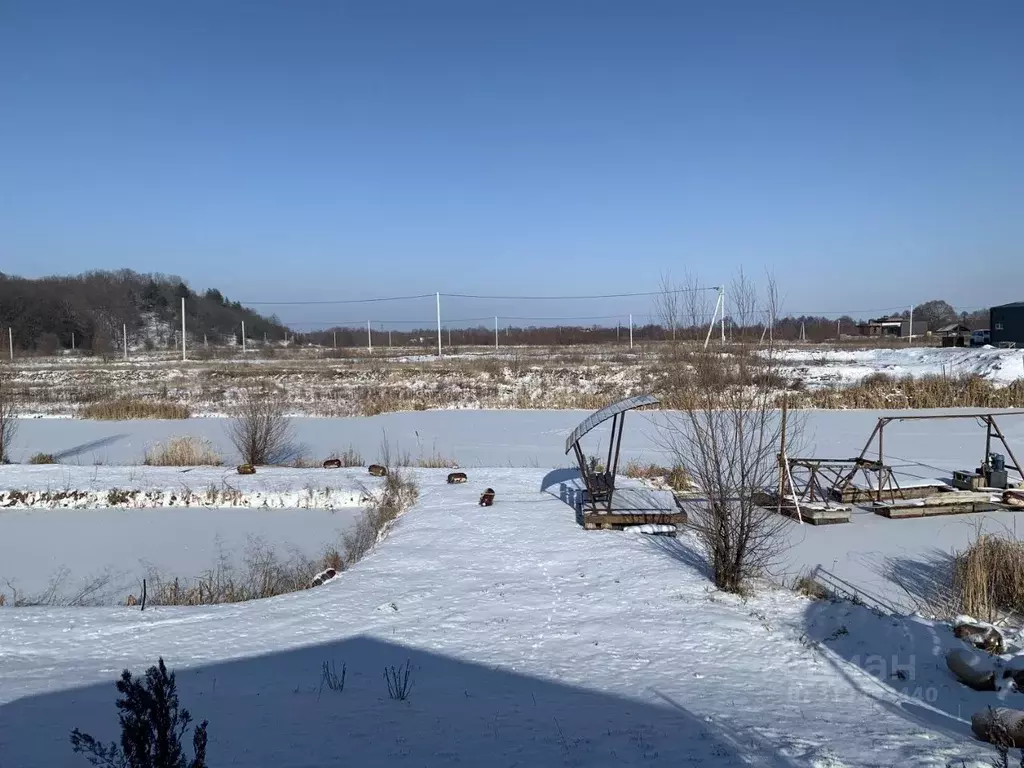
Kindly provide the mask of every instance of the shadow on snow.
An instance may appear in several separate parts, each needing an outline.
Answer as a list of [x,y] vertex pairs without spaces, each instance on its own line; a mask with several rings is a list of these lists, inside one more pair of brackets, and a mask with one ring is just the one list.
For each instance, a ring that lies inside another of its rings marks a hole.
[[[768,747],[695,715],[657,691],[643,692],[651,701],[632,700],[418,650],[365,637],[186,669],[172,648],[163,658],[177,674],[180,700],[197,721],[209,719],[209,764],[284,767],[346,765],[373,766],[393,764],[498,766],[747,765],[787,766],[791,764]],[[107,742],[118,738],[113,662],[109,682],[28,696],[0,706],[0,766],[83,766],[87,760],[71,751],[68,734],[75,726]],[[411,692],[406,701],[389,700],[384,669],[411,664]],[[333,663],[339,675],[344,663],[348,678],[341,693],[320,686],[322,663]]]

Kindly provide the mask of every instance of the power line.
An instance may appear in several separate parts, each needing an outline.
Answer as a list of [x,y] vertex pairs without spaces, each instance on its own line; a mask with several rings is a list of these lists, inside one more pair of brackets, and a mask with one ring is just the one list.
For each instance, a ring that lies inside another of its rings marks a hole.
[[431,298],[435,298],[435,294],[423,294],[419,295],[384,297],[364,299],[338,300],[271,301],[239,301],[239,303],[246,305],[260,306],[277,305],[330,305],[353,304],[362,304]]
[[633,292],[612,294],[594,295],[537,296],[516,296],[482,295],[447,293],[440,293],[441,297],[492,300],[585,300],[619,298],[653,296],[691,292],[718,291],[719,287],[698,287],[696,288],[679,288],[666,291]]

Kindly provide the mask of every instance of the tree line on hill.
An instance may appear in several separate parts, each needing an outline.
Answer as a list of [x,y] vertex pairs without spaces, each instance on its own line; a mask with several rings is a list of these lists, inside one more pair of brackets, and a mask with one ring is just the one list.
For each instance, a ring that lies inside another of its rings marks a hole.
[[[295,334],[275,316],[266,317],[211,288],[201,293],[192,290],[180,277],[122,270],[28,279],[0,273],[0,325],[11,330],[15,351],[52,355],[70,348],[100,354],[118,350],[126,326],[131,345],[150,349],[173,348],[180,344],[181,298],[185,299],[187,331],[192,340],[206,338],[214,345],[240,341],[242,321],[249,339],[280,342],[291,337],[296,343],[344,348],[368,346],[366,328],[335,328]],[[587,326],[568,325],[509,327],[499,328],[498,345],[566,346],[601,343],[629,344],[629,326]],[[708,307],[687,307],[660,300],[655,308],[658,321],[633,326],[633,341],[703,340],[708,335]],[[821,342],[858,335],[858,321],[851,317],[787,316],[776,318],[770,333],[775,340]],[[988,327],[988,310],[960,314],[945,300],[931,300],[914,308],[914,319],[925,321],[930,332],[957,321],[973,329]],[[437,328],[406,330],[372,330],[373,346],[437,347]],[[482,327],[442,329],[442,346],[487,346],[495,344],[494,328]],[[726,314],[726,335],[745,337],[767,335],[763,322],[741,322]],[[685,313],[702,319],[700,323],[682,321]],[[711,337],[719,337],[722,327],[717,322]],[[0,346],[7,347],[7,333],[1,333]],[[896,316],[908,319],[909,309]]]
[[0,273],[0,322],[4,330],[2,342],[6,346],[9,327],[15,350],[47,354],[74,348],[95,353],[103,353],[120,348],[125,326],[131,343],[152,349],[180,345],[181,299],[185,299],[187,333],[194,339],[206,335],[214,344],[231,335],[239,336],[242,321],[246,323],[247,336],[262,338],[264,334],[283,340],[287,329],[274,317],[267,318],[235,301],[231,301],[216,289],[196,293],[179,277],[157,274],[142,274],[129,270],[93,271],[75,276],[54,276],[30,279]]

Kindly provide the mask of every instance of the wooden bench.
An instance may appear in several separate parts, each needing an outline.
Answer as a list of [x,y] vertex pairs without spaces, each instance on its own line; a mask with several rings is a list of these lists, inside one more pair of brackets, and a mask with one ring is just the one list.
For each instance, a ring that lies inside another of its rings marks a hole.
[[587,483],[595,501],[607,499],[611,492],[615,490],[614,479],[610,472],[604,472],[602,473],[592,473],[588,474]]

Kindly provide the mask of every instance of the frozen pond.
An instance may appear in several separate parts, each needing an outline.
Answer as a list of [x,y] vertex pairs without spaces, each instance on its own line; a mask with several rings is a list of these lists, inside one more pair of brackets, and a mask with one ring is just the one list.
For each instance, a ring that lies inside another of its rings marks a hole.
[[[569,410],[557,411],[518,410],[510,411],[453,410],[391,413],[370,417],[293,419],[298,447],[311,459],[319,460],[352,447],[368,462],[378,461],[381,443],[386,439],[397,452],[408,454],[412,460],[437,454],[457,461],[463,467],[529,467],[550,468],[566,466],[564,439],[589,412]],[[229,464],[239,459],[226,436],[227,421],[218,417],[174,421],[133,421],[117,422],[62,419],[23,419],[11,450],[14,461],[24,461],[37,452],[52,454],[63,464],[140,464],[148,447],[174,436],[189,435],[206,438]],[[979,462],[984,449],[984,433],[973,419],[905,422],[886,427],[886,454],[944,466],[951,460]],[[879,416],[915,412],[886,411],[798,411],[806,421],[806,451],[833,457],[855,456],[861,450]],[[632,458],[664,460],[664,437],[657,428],[668,418],[663,411],[641,411],[627,414],[622,445],[622,462]],[[607,452],[609,424],[597,428],[583,441],[587,453]],[[999,423],[1011,441],[1024,441],[1024,417],[1007,415]],[[916,413],[971,413],[970,409],[920,411]],[[0,482],[6,471],[0,467]]]
[[95,599],[106,604],[121,602],[130,594],[140,594],[141,579],[153,568],[162,575],[190,579],[215,566],[223,555],[235,567],[241,567],[250,545],[263,541],[283,560],[296,553],[308,556],[319,556],[328,545],[336,545],[363,510],[351,507],[334,511],[312,509],[150,508],[146,509],[14,509],[0,511],[0,590],[11,601],[13,588],[32,596],[46,591],[54,579],[64,574],[58,591],[64,596],[74,595],[100,578],[106,581]]

